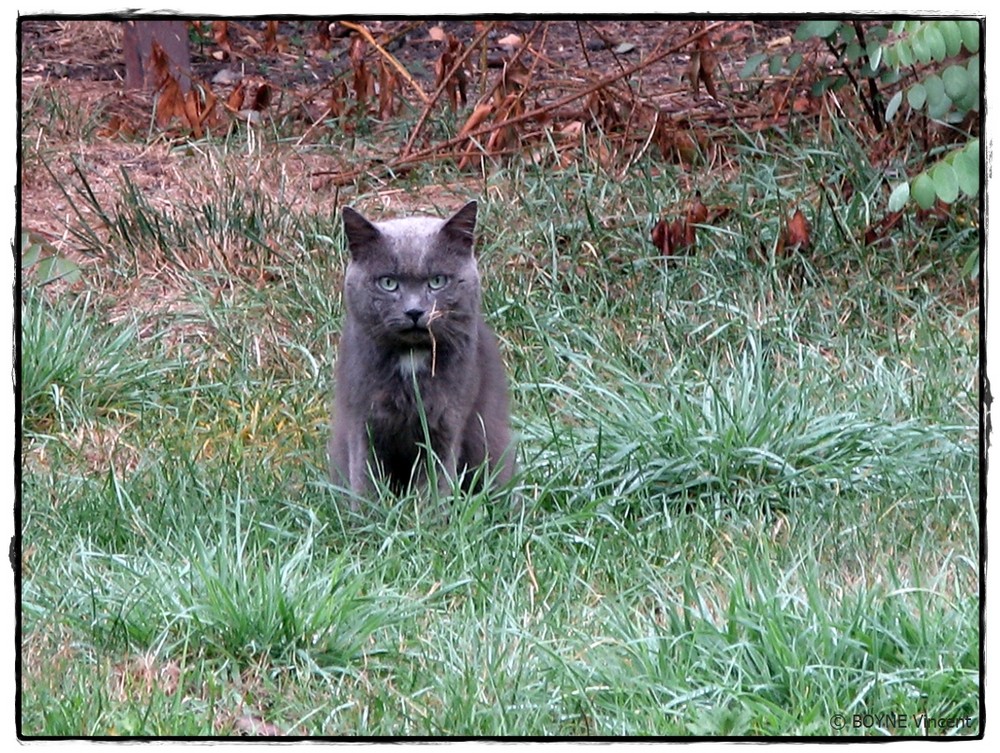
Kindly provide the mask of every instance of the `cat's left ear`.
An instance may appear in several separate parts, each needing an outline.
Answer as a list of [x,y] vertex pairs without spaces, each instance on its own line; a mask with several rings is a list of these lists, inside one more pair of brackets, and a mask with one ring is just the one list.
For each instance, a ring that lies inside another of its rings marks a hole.
[[350,207],[343,207],[342,212],[343,224],[350,251],[354,255],[359,250],[375,242],[380,234],[378,229],[358,212]]
[[477,212],[477,201],[470,201],[444,223],[441,232],[471,249],[473,243]]

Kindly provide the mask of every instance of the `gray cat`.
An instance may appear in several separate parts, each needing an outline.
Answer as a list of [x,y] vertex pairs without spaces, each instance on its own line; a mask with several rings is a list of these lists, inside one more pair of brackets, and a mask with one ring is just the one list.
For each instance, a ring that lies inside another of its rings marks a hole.
[[[417,216],[373,223],[351,208],[343,209],[343,220],[351,257],[345,276],[346,315],[339,346],[333,419],[329,450],[332,480],[362,496],[371,496],[371,471],[383,476],[394,491],[403,492],[411,482],[427,484],[426,461],[421,447],[428,443],[443,466],[438,477],[438,488],[445,492],[459,476],[467,490],[483,478],[479,468],[484,465],[500,484],[509,481],[514,471],[506,380],[496,340],[481,316],[481,283],[472,247],[478,204],[470,202],[447,220]],[[421,405],[426,421],[426,436],[421,417]]]

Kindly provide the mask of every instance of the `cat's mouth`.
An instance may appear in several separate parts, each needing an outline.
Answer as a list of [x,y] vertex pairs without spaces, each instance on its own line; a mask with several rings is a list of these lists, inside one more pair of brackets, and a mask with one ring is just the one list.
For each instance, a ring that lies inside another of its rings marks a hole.
[[416,345],[427,344],[431,344],[432,338],[431,333],[428,327],[413,323],[415,324],[403,327],[396,331],[397,338],[406,344]]

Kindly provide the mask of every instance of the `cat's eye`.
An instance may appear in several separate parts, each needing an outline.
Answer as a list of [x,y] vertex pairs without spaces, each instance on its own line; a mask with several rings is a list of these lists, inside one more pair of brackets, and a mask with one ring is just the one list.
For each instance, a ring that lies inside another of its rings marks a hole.
[[381,289],[387,292],[394,292],[399,288],[399,283],[396,278],[389,276],[383,276],[378,278],[377,283]]
[[442,288],[447,284],[449,280],[448,276],[439,274],[428,279],[428,286],[433,290],[438,290]]

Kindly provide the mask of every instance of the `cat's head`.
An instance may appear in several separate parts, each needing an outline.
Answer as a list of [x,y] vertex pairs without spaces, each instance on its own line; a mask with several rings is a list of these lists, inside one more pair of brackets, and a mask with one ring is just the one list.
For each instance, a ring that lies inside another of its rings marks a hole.
[[456,344],[468,338],[477,326],[481,294],[479,276],[473,251],[477,204],[473,200],[447,220],[425,217],[411,217],[373,223],[348,206],[343,209],[343,221],[351,258],[345,276],[346,303],[349,312],[368,335],[381,344],[392,347],[429,347],[433,344]]

